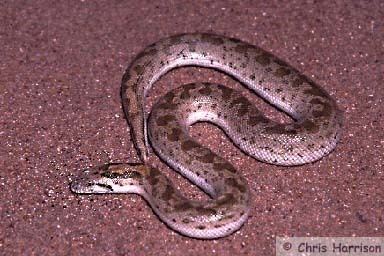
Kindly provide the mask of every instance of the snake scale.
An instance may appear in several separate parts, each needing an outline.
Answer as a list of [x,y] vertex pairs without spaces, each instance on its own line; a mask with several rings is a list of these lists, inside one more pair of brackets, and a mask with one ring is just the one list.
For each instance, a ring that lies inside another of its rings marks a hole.
[[[131,129],[132,138],[142,163],[138,164],[108,164],[88,169],[71,183],[71,190],[76,193],[136,193],[141,195],[148,203],[161,220],[174,230],[186,236],[203,239],[210,239],[226,236],[239,229],[248,217],[250,206],[250,192],[246,181],[229,162],[196,142],[188,133],[189,126],[197,122],[206,121],[218,125],[240,149],[254,158],[267,163],[286,166],[299,165],[315,161],[331,152],[339,139],[342,125],[343,116],[335,102],[325,90],[284,62],[264,50],[236,39],[217,35],[196,33],[178,35],[163,39],[147,47],[138,55],[125,72],[122,81],[121,93],[124,110]],[[214,68],[234,77],[269,103],[288,114],[294,121],[290,123],[277,123],[267,118],[243,96],[239,92],[221,85],[206,83],[187,84],[170,91],[155,104],[148,119],[144,109],[146,95],[156,81],[168,71],[176,67],[193,65]],[[149,141],[159,157],[209,195],[210,199],[203,201],[191,200],[182,195],[174,186],[169,179],[155,168],[147,164]]]

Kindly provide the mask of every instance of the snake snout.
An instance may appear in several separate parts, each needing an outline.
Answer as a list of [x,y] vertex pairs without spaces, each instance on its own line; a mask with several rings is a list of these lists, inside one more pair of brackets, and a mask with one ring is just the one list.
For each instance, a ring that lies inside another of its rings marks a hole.
[[84,193],[91,192],[90,189],[91,185],[92,185],[88,180],[83,177],[79,177],[77,178],[71,182],[70,187],[71,191],[75,193]]
[[88,170],[85,170],[78,176],[74,178],[70,185],[70,188],[73,193],[82,193],[80,194],[88,193],[92,193],[94,192],[94,188],[98,180],[100,180],[100,177],[99,177]]

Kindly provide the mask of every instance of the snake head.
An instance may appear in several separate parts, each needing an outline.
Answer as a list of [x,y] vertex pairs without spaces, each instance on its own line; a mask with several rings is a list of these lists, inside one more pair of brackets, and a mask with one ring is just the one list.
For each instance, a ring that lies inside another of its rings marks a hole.
[[101,194],[110,193],[141,193],[143,174],[144,176],[147,169],[143,164],[122,164],[107,164],[87,169],[79,176],[74,179],[70,184],[70,188],[72,192],[80,194],[86,194],[97,193]]

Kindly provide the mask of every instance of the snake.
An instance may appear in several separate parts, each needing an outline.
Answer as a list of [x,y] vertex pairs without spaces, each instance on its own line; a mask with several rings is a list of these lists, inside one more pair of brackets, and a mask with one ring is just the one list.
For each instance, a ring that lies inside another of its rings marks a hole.
[[[274,165],[289,166],[301,165],[319,160],[333,150],[340,138],[343,122],[343,113],[338,107],[335,100],[321,87],[296,69],[265,50],[241,40],[220,35],[204,33],[187,33],[164,38],[150,45],[140,52],[127,68],[122,78],[121,91],[122,105],[130,128],[132,139],[140,159],[140,163],[109,163],[87,169],[77,176],[70,185],[72,192],[80,194],[135,193],[143,197],[155,213],[168,227],[185,236],[200,239],[213,239],[228,236],[241,228],[250,214],[251,197],[249,187],[246,180],[230,162],[199,143],[189,135],[190,126],[198,122],[209,122],[219,127],[239,149],[257,160]],[[216,69],[234,78],[267,102],[291,117],[292,122],[277,122],[263,115],[241,92],[219,84],[200,82],[186,84],[169,91],[154,104],[149,115],[145,112],[146,96],[156,81],[167,72],[181,66],[196,66]],[[151,146],[161,160],[198,187],[210,197],[205,200],[192,200],[181,193],[164,173],[147,162]]]

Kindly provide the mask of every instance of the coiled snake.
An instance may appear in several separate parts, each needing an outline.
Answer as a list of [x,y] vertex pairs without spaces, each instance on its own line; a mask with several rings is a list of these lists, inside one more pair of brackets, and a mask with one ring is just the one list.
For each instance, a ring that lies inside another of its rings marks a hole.
[[[72,182],[71,190],[76,193],[136,193],[141,195],[149,204],[154,211],[168,226],[182,234],[192,237],[206,239],[216,238],[228,235],[239,229],[248,217],[251,202],[247,182],[230,163],[210,150],[200,145],[188,135],[188,127],[199,121],[207,121],[218,125],[238,147],[251,156],[263,162],[284,166],[299,165],[315,161],[331,152],[339,139],[342,123],[342,113],[327,92],[284,62],[259,48],[236,39],[210,34],[184,34],[163,39],[145,48],[130,65],[123,76],[121,93],[124,110],[131,128],[131,135],[143,164],[108,164],[87,170]],[[287,124],[277,123],[267,118],[240,93],[221,85],[202,83],[184,85],[169,92],[155,104],[147,121],[144,109],[146,95],[154,83],[165,73],[173,68],[187,65],[210,67],[220,70],[234,77],[267,101],[292,117],[295,121]],[[160,158],[208,194],[211,199],[204,201],[194,201],[184,197],[164,175],[155,168],[146,164],[150,139],[153,148]]]

